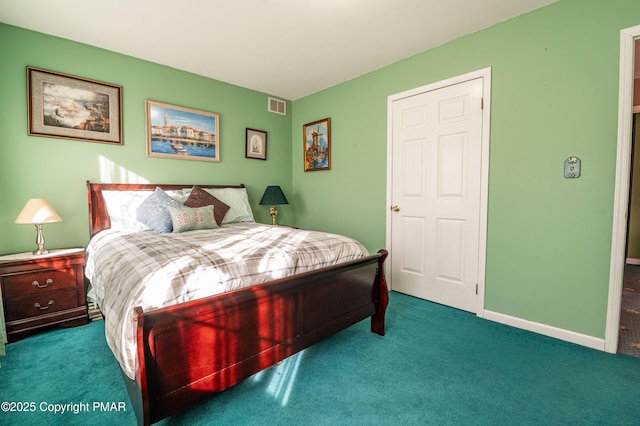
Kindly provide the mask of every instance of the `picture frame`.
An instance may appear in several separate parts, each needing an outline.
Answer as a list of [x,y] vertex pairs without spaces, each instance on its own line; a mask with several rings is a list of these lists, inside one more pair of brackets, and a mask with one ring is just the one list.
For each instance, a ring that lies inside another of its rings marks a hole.
[[28,66],[27,73],[28,136],[41,136],[122,145],[122,86]]
[[219,114],[211,112],[149,100],[145,100],[145,113],[147,156],[152,157],[191,160],[215,162],[220,162],[220,121]]
[[245,157],[254,159],[265,160],[267,159],[267,132],[261,130],[246,128],[246,146]]
[[304,172],[310,171],[331,170],[331,121],[329,117],[306,124],[303,125],[304,159]]

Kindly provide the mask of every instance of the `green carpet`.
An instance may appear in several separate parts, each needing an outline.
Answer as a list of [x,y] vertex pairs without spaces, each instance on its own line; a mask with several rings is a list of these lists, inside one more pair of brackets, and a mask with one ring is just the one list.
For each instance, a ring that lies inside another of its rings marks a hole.
[[[168,425],[379,425],[406,425],[410,424],[449,425],[542,425],[640,425],[640,359],[622,355],[612,355],[480,319],[471,314],[392,292],[387,319],[387,335],[383,337],[369,333],[369,321],[362,322],[190,409],[160,423]],[[0,425],[58,424],[73,425],[135,424],[135,419],[118,366],[104,340],[103,321],[97,321],[85,326],[69,329],[54,328],[8,345],[0,370],[0,400],[33,405],[35,412],[0,412]],[[49,411],[54,404],[69,404],[88,410],[59,414]],[[105,411],[120,406],[125,411]]]

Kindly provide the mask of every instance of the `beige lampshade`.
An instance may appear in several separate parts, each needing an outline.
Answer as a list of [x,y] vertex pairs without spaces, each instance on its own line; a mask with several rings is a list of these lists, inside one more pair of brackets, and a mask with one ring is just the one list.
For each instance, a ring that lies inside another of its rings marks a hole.
[[61,222],[62,220],[50,204],[44,199],[39,198],[35,199],[30,199],[26,204],[13,223],[22,224],[38,224],[54,222]]

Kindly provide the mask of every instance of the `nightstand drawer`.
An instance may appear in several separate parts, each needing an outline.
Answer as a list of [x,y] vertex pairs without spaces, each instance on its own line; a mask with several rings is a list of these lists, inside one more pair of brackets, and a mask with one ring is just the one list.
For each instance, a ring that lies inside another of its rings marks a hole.
[[8,341],[13,342],[22,338],[34,331],[49,326],[58,325],[63,327],[85,325],[89,319],[85,301],[83,276],[84,260],[84,248],[70,248],[68,249],[55,249],[44,255],[34,255],[29,252],[0,256],[0,284],[2,295]]
[[74,268],[67,268],[65,269],[47,270],[7,276],[3,277],[4,293],[4,297],[9,300],[35,295],[66,288],[76,288],[76,272]]
[[9,322],[21,319],[32,317],[73,308],[78,306],[75,287],[70,289],[58,291],[40,295],[11,301],[5,301],[6,311],[6,321]]

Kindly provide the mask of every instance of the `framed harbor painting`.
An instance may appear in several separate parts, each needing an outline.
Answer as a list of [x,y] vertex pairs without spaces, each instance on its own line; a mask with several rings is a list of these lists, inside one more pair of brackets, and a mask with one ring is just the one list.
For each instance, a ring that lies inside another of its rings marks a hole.
[[220,162],[220,153],[219,128],[220,123],[219,114],[147,100],[145,101],[146,121],[147,156],[153,157]]
[[122,90],[121,86],[111,84],[27,66],[28,128],[28,135],[80,140],[113,144],[122,144]]
[[325,118],[314,122],[303,125],[304,153],[304,171],[331,170],[331,133],[330,118]]

